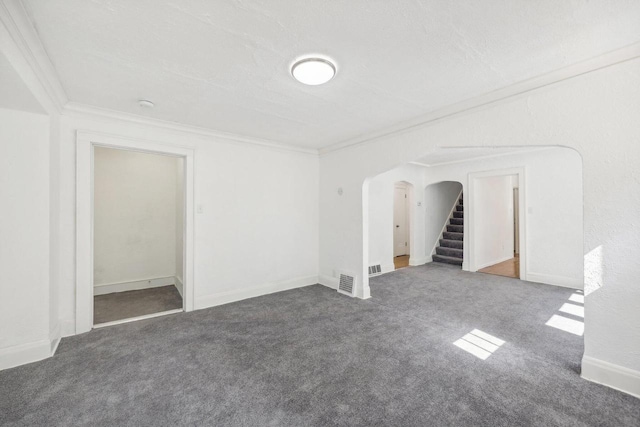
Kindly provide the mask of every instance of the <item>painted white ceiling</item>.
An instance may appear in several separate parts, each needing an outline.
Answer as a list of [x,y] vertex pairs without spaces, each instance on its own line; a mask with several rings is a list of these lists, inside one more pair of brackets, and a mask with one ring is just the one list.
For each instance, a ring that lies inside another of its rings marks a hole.
[[[500,0],[482,1],[402,0],[233,0],[55,0],[24,0],[25,7],[71,101],[79,103],[307,147],[319,148],[388,127],[438,109],[601,54],[640,40],[640,0]],[[336,59],[338,75],[325,86],[308,87],[294,81],[289,74],[290,65],[298,56],[318,52]],[[135,101],[142,98],[156,102],[156,109],[142,110]]]
[[511,154],[538,151],[554,149],[550,147],[484,147],[480,148],[472,147],[467,148],[441,148],[411,163],[422,166],[434,166],[459,162],[474,160],[478,160]]
[[44,113],[45,111],[33,95],[18,73],[13,67],[4,55],[0,52],[0,108],[13,109],[23,111],[38,113]]

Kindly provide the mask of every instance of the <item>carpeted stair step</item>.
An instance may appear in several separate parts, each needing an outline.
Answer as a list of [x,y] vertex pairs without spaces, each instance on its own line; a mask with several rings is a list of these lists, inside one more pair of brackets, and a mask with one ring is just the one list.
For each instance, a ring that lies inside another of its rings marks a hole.
[[464,220],[461,218],[451,218],[450,220],[450,224],[453,225],[462,225],[464,224]]
[[463,233],[459,232],[451,232],[445,231],[443,234],[443,238],[449,240],[457,240],[462,241],[463,239]]
[[432,256],[432,261],[437,262],[455,265],[461,266],[463,261],[461,258],[449,257],[450,256],[437,255],[437,254]]
[[462,225],[447,225],[446,228],[448,232],[464,233],[464,226]]
[[463,206],[459,204],[457,205],[456,206],[456,211],[461,212],[463,212]]
[[460,219],[464,218],[464,213],[461,211],[455,211],[453,212],[453,216],[454,218],[458,218]]
[[459,204],[459,205],[463,205],[463,199],[461,198],[458,200]]
[[436,250],[436,254],[451,257],[463,259],[463,251],[462,249],[443,247],[437,247]]
[[441,239],[440,238],[439,243],[441,247],[445,247],[452,248],[463,249],[463,241],[461,240],[455,240]]

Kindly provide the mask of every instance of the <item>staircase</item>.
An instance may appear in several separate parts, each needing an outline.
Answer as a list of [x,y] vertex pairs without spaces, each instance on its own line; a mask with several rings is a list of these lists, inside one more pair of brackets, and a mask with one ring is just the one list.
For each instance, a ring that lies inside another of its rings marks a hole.
[[446,231],[443,232],[442,239],[439,240],[439,245],[436,249],[436,254],[433,255],[432,260],[437,262],[461,266],[463,261],[463,250],[464,222],[463,215],[464,211],[463,204],[463,195],[461,194],[449,220],[449,223],[446,227]]

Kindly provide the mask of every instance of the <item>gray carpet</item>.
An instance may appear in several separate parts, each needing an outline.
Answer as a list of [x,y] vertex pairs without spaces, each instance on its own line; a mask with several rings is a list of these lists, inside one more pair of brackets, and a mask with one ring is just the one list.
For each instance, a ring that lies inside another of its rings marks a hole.
[[177,290],[173,285],[159,287],[139,290],[120,292],[96,296],[94,298],[94,324],[98,324],[166,311],[182,308],[182,298]]
[[[544,324],[574,292],[564,289],[495,276],[466,273],[453,266],[432,264],[404,269],[371,280],[373,299],[363,301],[346,297],[319,285],[274,294],[200,311],[169,316],[106,328],[63,340],[57,354],[52,359],[0,372],[0,425],[101,425],[330,426],[334,425],[405,426],[639,426],[640,400],[579,378],[582,338]],[[451,344],[475,328],[506,341],[484,361]]]

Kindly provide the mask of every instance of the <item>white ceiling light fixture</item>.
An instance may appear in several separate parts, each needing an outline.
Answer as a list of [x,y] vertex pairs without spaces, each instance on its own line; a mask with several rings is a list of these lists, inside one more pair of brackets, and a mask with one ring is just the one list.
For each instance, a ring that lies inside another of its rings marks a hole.
[[152,108],[154,107],[154,103],[148,100],[145,100],[143,99],[138,101],[139,106],[145,108]]
[[336,66],[332,61],[325,58],[313,57],[309,57],[298,60],[291,66],[291,73],[294,78],[303,84],[315,86],[326,83],[334,77],[336,73]]

